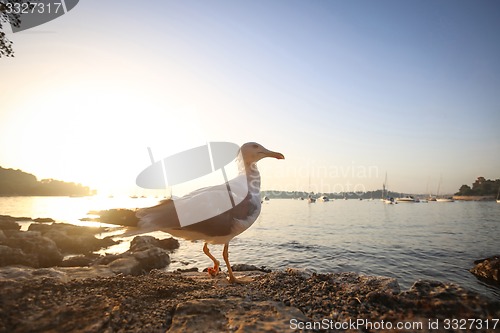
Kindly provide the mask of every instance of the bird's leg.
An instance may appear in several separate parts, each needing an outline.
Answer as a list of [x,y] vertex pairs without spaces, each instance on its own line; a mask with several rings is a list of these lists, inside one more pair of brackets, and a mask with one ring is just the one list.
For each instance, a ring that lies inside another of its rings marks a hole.
[[214,267],[213,268],[211,267],[208,268],[208,274],[213,277],[215,277],[219,272],[219,267],[220,263],[209,251],[207,243],[205,242],[204,244],[203,251],[213,262],[214,263]]
[[228,279],[230,283],[236,283],[238,282],[236,278],[235,278],[229,261],[228,254],[228,244],[227,242],[224,246],[223,253],[223,257],[227,267],[229,276]]
[[227,267],[229,276],[228,279],[229,283],[249,283],[253,281],[253,279],[248,277],[244,277],[237,279],[236,278],[233,273],[229,260],[228,255],[228,248],[229,244],[227,242],[224,246],[223,253],[223,257]]

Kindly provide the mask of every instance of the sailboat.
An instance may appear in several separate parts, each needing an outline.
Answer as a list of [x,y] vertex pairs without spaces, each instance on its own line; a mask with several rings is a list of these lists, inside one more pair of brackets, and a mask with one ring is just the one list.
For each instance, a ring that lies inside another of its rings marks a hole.
[[496,202],[499,203],[500,203],[500,185],[498,190]]
[[438,184],[438,187],[436,195],[436,202],[454,202],[454,199],[451,197],[439,197],[439,193],[442,180],[442,176],[441,175],[440,180]]
[[387,204],[397,204],[397,202],[391,197],[389,198],[388,196],[389,192],[387,188],[387,173],[386,171],[385,180],[383,184],[383,191],[381,201],[382,201]]
[[[429,178],[427,182],[426,192],[429,193],[428,197],[426,201],[428,202],[431,201],[436,201],[436,196],[435,198],[429,190]],[[425,202],[424,200],[423,202]]]
[[316,199],[314,195],[314,192],[310,191],[311,190],[311,175],[309,175],[309,192],[310,190],[308,197],[307,198],[307,202],[310,203],[315,203],[316,201]]
[[385,179],[383,184],[383,188],[382,195],[380,200],[383,201],[387,200],[386,199],[386,191],[387,177],[387,173],[386,171]]

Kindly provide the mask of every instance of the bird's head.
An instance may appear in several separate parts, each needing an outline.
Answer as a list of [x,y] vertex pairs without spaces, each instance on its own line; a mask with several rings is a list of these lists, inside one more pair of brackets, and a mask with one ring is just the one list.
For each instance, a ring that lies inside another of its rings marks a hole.
[[272,157],[278,159],[284,159],[283,154],[277,152],[271,151],[265,148],[261,145],[257,143],[253,142],[249,142],[242,145],[240,149],[241,155],[246,165],[249,165],[257,162],[262,159],[266,157]]

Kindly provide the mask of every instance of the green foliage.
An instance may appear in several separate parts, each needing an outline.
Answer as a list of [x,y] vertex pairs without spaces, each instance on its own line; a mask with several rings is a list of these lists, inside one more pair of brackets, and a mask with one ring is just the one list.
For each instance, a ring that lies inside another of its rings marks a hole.
[[500,187],[500,179],[492,180],[487,180],[483,177],[478,177],[476,181],[472,184],[472,188],[467,185],[462,185],[456,195],[467,196],[480,196],[497,195]]
[[23,0],[0,0],[0,58],[5,57],[13,57],[14,53],[11,41],[7,38],[6,33],[2,31],[4,24],[10,24],[18,28],[21,23],[19,13],[7,13],[7,4],[22,3],[27,3],[31,5],[29,1]]
[[80,196],[93,194],[92,193],[89,188],[81,185],[81,184],[70,183],[52,179],[44,179],[40,181],[33,175],[19,170],[0,168],[0,196],[64,196],[75,195]]

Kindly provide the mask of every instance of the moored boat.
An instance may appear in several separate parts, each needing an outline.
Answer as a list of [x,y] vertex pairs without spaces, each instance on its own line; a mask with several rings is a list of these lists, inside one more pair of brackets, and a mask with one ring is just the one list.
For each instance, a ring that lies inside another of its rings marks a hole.
[[316,200],[322,202],[326,202],[330,201],[328,197],[324,195],[322,196],[321,196]]
[[397,198],[396,199],[397,202],[400,203],[418,203],[420,200],[411,196],[408,195],[408,196]]
[[391,197],[389,198],[383,199],[383,202],[386,204],[396,204],[398,203],[394,200],[395,199]]

